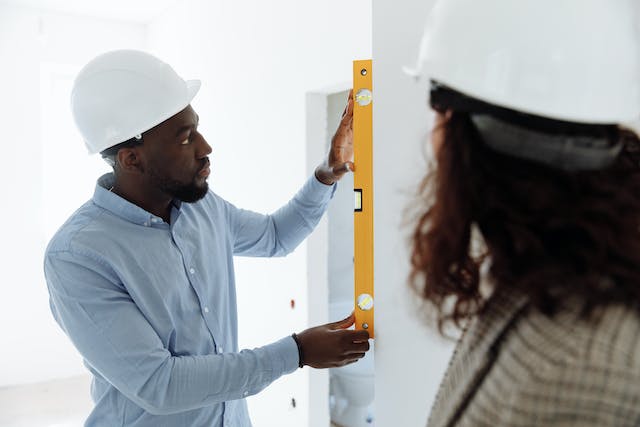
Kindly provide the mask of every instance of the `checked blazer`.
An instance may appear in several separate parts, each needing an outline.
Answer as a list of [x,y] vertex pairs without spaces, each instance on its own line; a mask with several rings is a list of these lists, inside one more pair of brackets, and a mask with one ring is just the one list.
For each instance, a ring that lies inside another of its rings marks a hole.
[[640,312],[620,305],[612,305],[603,310],[597,322],[593,323],[580,319],[578,304],[567,301],[555,316],[549,317],[532,308],[525,296],[512,292],[505,292],[491,298],[485,312],[471,321],[457,345],[435,401],[427,427],[466,426],[480,427],[579,426],[640,426]]

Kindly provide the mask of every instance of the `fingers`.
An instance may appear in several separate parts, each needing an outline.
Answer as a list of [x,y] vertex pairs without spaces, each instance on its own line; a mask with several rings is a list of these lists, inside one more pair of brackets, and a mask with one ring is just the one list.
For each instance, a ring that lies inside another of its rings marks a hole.
[[339,343],[344,355],[355,353],[367,352],[370,349],[369,334],[366,330],[334,330],[333,334],[340,334]]
[[353,112],[354,101],[352,96],[348,100],[342,115],[342,117],[349,116],[351,116]]
[[352,338],[354,342],[368,342],[368,341],[370,337],[369,332],[365,330],[354,330],[356,331],[352,331]]
[[355,349],[361,351],[367,351],[369,348],[369,335],[368,331],[364,330],[345,330],[342,337],[344,348],[347,348],[351,350]]
[[349,100],[342,115],[341,124],[339,124],[343,127],[347,126],[351,127],[351,125],[353,117],[353,113],[354,103],[353,99],[349,99]]
[[353,126],[353,116],[354,102],[352,98],[350,98],[343,112],[339,127],[339,132],[344,132],[352,130]]
[[342,164],[335,166],[332,168],[332,172],[336,177],[340,177],[344,174],[355,170],[355,168],[353,162],[346,162]]
[[315,172],[317,178],[322,182],[328,185],[331,185],[337,181],[338,181],[347,173],[355,170],[355,165],[350,161],[331,167],[326,165],[322,165],[317,168]]
[[351,343],[349,347],[345,352],[345,354],[349,354],[349,355],[362,353],[363,354],[370,350],[370,345],[368,341],[364,341],[366,342],[355,342]]
[[353,354],[353,357],[349,360],[353,360],[355,362],[365,357],[366,353],[355,353],[357,354]]
[[342,359],[334,361],[328,364],[328,367],[339,367],[343,366],[357,362],[362,359],[365,355],[365,353],[355,353],[357,354],[352,354]]
[[362,352],[361,354],[355,355],[336,364],[337,365],[336,367],[346,366],[347,365],[358,362],[361,359],[366,355]]
[[335,330],[342,329],[346,329],[352,326],[355,322],[355,314],[352,312],[348,317],[340,321],[329,324],[330,328],[331,329]]
[[365,356],[366,352],[370,351],[369,334],[367,330],[359,330],[347,329],[355,324],[355,315],[353,311],[349,316],[339,321],[306,330],[298,334],[305,356],[305,364],[317,368],[335,367],[353,363]]
[[342,117],[344,117],[348,112],[349,106],[350,104],[353,105],[353,99],[354,101],[353,93],[353,89],[350,89],[348,96],[347,103],[343,112]]

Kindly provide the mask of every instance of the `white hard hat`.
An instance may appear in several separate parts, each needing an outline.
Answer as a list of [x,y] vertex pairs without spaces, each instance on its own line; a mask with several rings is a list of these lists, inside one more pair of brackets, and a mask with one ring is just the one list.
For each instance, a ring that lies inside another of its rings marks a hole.
[[548,118],[581,123],[604,124],[622,124],[636,121],[640,116],[640,41],[636,22],[640,17],[637,12],[637,0],[439,0],[435,4],[427,22],[417,69],[412,74],[438,82],[474,98],[503,107]]
[[80,72],[74,82],[71,97],[71,109],[76,124],[82,135],[90,154],[97,153],[141,134],[176,114],[188,106],[200,88],[200,80],[185,81],[166,63],[147,53],[134,50],[117,50],[100,55],[88,63]]

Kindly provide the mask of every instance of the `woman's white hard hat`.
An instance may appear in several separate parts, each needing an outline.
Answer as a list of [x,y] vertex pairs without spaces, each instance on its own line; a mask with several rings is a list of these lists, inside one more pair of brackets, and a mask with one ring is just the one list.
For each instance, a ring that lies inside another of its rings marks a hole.
[[438,0],[434,6],[427,21],[417,68],[409,72],[426,80],[433,80],[474,98],[496,105],[548,118],[581,123],[604,124],[622,124],[636,122],[640,117],[640,39],[638,31],[638,0]]
[[152,55],[145,52],[134,50],[116,50],[99,55],[84,66],[74,81],[71,97],[71,107],[74,120],[84,140],[90,154],[94,154],[135,137],[161,123],[187,107],[198,92],[201,84],[199,80],[184,81],[169,65]]

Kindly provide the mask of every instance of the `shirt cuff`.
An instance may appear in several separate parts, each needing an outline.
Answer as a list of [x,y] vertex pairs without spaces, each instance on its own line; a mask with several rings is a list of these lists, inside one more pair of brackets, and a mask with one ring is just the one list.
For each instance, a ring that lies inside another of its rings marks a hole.
[[314,173],[304,185],[299,194],[303,198],[305,202],[315,205],[328,203],[331,199],[337,189],[337,182],[331,185],[324,184],[318,180]]
[[288,374],[298,369],[299,359],[298,349],[294,339],[290,335],[268,346],[269,353],[273,366],[274,373]]

